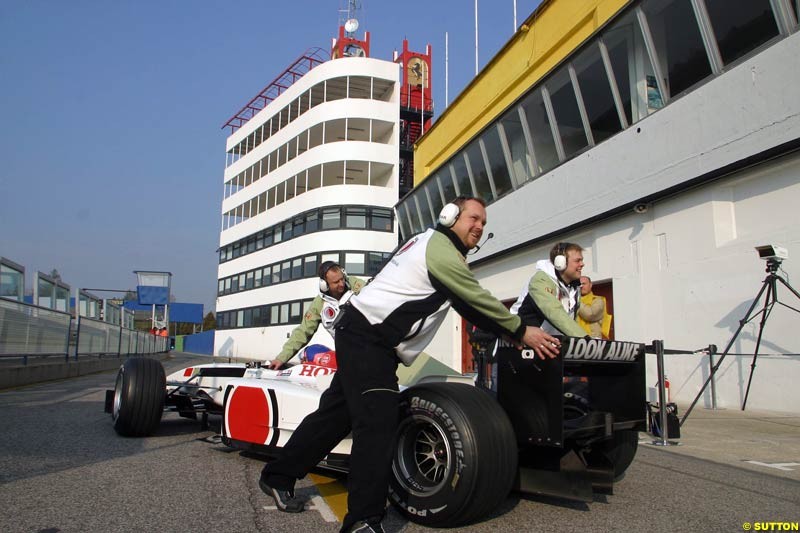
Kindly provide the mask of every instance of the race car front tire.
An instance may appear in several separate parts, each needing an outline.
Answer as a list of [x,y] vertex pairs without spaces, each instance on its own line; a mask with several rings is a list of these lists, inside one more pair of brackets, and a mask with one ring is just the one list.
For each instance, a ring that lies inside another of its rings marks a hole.
[[493,511],[509,494],[517,472],[518,458],[515,435],[508,417],[494,398],[486,392],[470,385],[457,383],[430,383],[410,388],[403,392],[397,442],[392,463],[393,475],[390,481],[390,501],[409,520],[430,527],[453,527],[476,521]]
[[150,435],[156,430],[160,422],[164,407],[166,379],[163,367],[158,360],[142,357],[131,357],[126,360],[119,370],[116,380],[112,412],[113,427],[119,435],[131,437],[138,437]]

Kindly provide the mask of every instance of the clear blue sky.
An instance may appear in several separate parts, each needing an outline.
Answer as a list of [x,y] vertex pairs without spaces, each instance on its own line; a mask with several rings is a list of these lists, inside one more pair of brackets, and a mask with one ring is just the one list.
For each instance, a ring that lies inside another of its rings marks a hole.
[[[136,287],[132,270],[163,270],[173,272],[172,291],[178,301],[204,304],[206,312],[214,309],[226,135],[221,125],[308,48],[316,45],[327,50],[337,30],[341,0],[246,1],[232,0],[2,0],[0,10],[0,255],[25,266],[28,288],[37,270],[47,273],[56,268],[64,281],[74,287],[125,289]],[[449,98],[451,102],[474,76],[474,0],[432,0],[364,0],[358,35],[371,31],[371,56],[388,60],[406,37],[412,50],[423,51],[427,42],[433,46],[433,85],[437,115],[445,107],[445,32],[449,33]],[[482,68],[513,34],[513,0],[479,0],[479,64]],[[517,0],[517,25],[532,12],[540,0]]]

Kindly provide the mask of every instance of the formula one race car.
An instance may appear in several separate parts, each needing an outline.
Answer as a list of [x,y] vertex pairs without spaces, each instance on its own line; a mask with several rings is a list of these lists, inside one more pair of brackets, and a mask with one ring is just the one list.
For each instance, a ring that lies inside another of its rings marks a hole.
[[[390,501],[407,519],[431,527],[452,527],[476,521],[493,511],[512,490],[590,501],[594,491],[610,493],[614,480],[620,479],[636,454],[639,431],[646,430],[643,344],[563,337],[560,358],[544,361],[536,359],[531,349],[521,351],[481,332],[473,332],[471,339],[478,375],[426,377],[402,389],[399,427],[393,456]],[[164,411],[177,412],[181,417],[200,418],[207,428],[209,414],[221,415],[220,431],[223,443],[231,447],[276,456],[305,415],[313,411],[336,370],[334,364],[305,363],[276,371],[251,364],[205,364],[187,368],[167,376],[158,360],[130,357],[120,368],[114,389],[106,393],[106,411],[112,414],[114,429],[123,436],[144,436],[156,431]],[[347,472],[351,440],[347,437],[318,466]]]

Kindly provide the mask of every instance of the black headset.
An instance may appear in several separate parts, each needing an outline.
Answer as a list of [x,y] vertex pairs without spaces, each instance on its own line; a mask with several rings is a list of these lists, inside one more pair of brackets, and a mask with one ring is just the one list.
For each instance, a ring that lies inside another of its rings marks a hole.
[[320,266],[318,270],[319,280],[319,288],[321,292],[329,292],[329,287],[325,278],[327,273],[333,268],[339,268],[344,276],[344,269],[337,263],[333,261],[324,261]]

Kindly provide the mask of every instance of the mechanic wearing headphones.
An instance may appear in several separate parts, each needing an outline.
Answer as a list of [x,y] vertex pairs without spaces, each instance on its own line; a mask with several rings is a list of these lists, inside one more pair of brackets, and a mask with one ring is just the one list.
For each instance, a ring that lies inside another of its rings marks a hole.
[[308,415],[294,432],[277,461],[268,463],[262,472],[259,484],[263,491],[274,498],[279,509],[289,512],[301,512],[305,505],[294,494],[294,484],[314,467],[352,430],[352,444],[348,482],[348,513],[344,518],[341,531],[381,531],[391,472],[391,458],[398,418],[398,386],[396,372],[398,361],[410,365],[430,341],[444,319],[451,304],[461,316],[482,328],[531,347],[540,359],[557,357],[558,341],[537,327],[527,327],[489,292],[481,287],[469,269],[465,259],[467,252],[479,243],[486,221],[485,203],[481,199],[460,197],[443,208],[438,226],[413,237],[398,250],[369,284],[343,307],[336,327],[337,371],[328,389],[323,393],[317,411]]
[[539,260],[536,264],[536,271],[512,307],[511,312],[519,315],[525,325],[539,326],[550,334],[560,334],[581,338],[587,334],[575,319],[580,301],[580,282],[581,272],[584,265],[582,251],[582,247],[573,243],[563,242],[555,245],[550,252],[549,260]]
[[340,300],[350,290],[356,295],[367,282],[354,276],[348,276],[340,265],[332,261],[325,261],[320,266],[318,270],[320,294],[316,296],[308,310],[304,315],[301,323],[293,331],[276,358],[269,363],[270,369],[279,369],[307,344],[318,328],[320,324],[333,336],[333,323],[339,312]]

